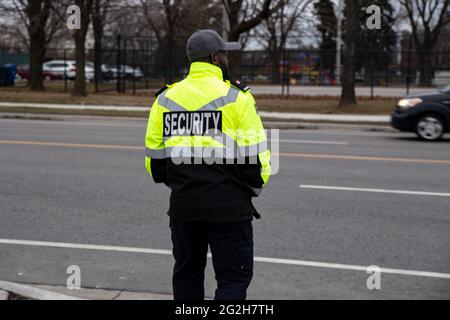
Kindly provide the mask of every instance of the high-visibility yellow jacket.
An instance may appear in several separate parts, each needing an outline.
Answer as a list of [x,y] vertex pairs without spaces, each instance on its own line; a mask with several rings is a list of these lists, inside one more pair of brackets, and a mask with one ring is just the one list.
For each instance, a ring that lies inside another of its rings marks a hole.
[[145,141],[146,152],[145,167],[156,183],[165,183],[172,190],[169,213],[172,219],[180,221],[223,222],[242,221],[257,216],[251,202],[251,198],[258,195],[267,183],[271,172],[270,161],[270,152],[262,123],[256,109],[256,103],[249,89],[237,82],[224,81],[221,69],[214,65],[202,62],[191,63],[190,72],[185,79],[160,91],[150,113]]

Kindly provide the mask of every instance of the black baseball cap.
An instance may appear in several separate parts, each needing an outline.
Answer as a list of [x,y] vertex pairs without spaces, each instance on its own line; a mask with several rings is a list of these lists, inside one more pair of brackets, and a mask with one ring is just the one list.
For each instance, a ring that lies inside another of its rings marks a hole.
[[199,30],[194,33],[187,41],[187,54],[190,61],[194,61],[200,58],[208,57],[210,54],[221,51],[239,51],[242,47],[239,42],[225,42],[221,36],[217,32],[213,30]]

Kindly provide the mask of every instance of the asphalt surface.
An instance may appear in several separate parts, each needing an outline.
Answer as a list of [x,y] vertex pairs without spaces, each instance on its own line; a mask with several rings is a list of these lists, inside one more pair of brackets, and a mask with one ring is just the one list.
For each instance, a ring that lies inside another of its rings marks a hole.
[[[413,135],[401,133],[372,133],[342,130],[281,131],[279,173],[271,178],[269,185],[255,204],[263,216],[262,220],[254,223],[255,255],[261,257],[345,265],[341,268],[322,267],[268,262],[256,262],[254,279],[248,293],[251,299],[450,299],[450,278],[438,277],[381,273],[381,290],[368,290],[366,282],[370,274],[344,267],[356,265],[450,274],[450,196],[393,194],[389,190],[450,194],[450,139],[437,143],[418,142]],[[152,183],[144,168],[143,143],[146,123],[142,120],[92,120],[64,121],[0,120],[0,239],[38,241],[171,250],[167,211],[169,192],[167,188]],[[81,268],[81,284],[85,287],[161,293],[171,293],[171,273],[173,258],[167,254],[45,247],[36,245],[0,244],[0,280],[50,285],[65,285],[68,275],[65,270],[72,264]],[[373,189],[389,189],[384,193],[299,188],[300,185]],[[213,296],[215,281],[209,259],[206,281],[206,291],[209,298]]]

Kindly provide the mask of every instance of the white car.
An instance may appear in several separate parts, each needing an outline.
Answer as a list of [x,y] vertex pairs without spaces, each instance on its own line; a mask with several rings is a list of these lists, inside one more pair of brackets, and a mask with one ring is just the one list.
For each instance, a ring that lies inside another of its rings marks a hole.
[[101,69],[104,81],[105,80],[110,80],[117,79],[118,71],[117,65],[107,64],[102,64],[101,67]]
[[[57,75],[62,79],[64,79],[64,73],[68,79],[75,79],[76,75],[76,61],[72,60],[52,60],[43,64],[43,71]],[[85,74],[86,80],[91,81],[94,79],[94,72],[93,63],[87,62],[85,66]]]
[[133,80],[133,78],[137,80],[143,79],[144,75],[140,68],[138,67],[134,68],[130,66],[126,65],[120,65],[120,68],[117,67],[117,65],[111,64],[103,64],[101,65],[101,69],[103,76],[104,80],[110,80],[117,79],[119,74],[119,69],[120,71],[120,77],[129,80]]
[[133,78],[137,80],[138,80],[144,77],[143,73],[139,67],[134,68],[130,66],[126,65],[121,65],[121,69],[120,72],[122,77],[125,77],[125,79],[132,80]]

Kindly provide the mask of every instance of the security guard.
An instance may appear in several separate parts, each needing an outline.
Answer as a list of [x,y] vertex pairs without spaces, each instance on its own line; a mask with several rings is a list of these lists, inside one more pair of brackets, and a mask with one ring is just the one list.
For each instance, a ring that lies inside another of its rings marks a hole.
[[173,290],[175,300],[204,300],[204,274],[209,244],[217,282],[215,300],[244,300],[253,275],[253,233],[252,224],[253,216],[260,218],[250,199],[259,195],[270,177],[270,153],[262,123],[256,110],[255,101],[247,86],[237,81],[231,83],[228,77],[228,60],[225,52],[241,50],[238,42],[226,42],[213,30],[200,30],[193,34],[187,42],[187,53],[191,63],[189,75],[180,82],[165,87],[158,92],[149,117],[145,143],[146,147],[145,165],[148,172],[156,183],[165,183],[171,190],[169,215],[175,262],[173,273]]

